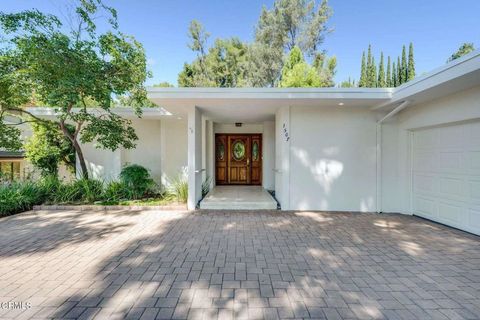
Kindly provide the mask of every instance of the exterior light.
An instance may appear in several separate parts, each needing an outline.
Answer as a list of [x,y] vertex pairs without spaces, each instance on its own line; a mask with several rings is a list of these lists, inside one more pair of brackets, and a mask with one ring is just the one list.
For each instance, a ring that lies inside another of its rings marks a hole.
[[337,104],[340,106],[343,106],[344,104],[345,103],[341,102]]

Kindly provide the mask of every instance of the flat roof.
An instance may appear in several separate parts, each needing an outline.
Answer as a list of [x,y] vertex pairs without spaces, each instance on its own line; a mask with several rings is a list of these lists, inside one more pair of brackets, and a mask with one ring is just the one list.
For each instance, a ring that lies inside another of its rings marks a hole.
[[269,88],[210,88],[188,87],[181,88],[169,87],[165,88],[153,87],[147,87],[148,96],[151,100],[167,109],[171,106],[179,105],[202,106],[211,103],[218,104],[214,100],[237,101],[247,101],[239,104],[244,104],[251,100],[257,102],[271,100],[277,102],[282,99],[284,103],[295,106],[295,101],[331,101],[337,102],[341,100],[356,101],[355,105],[362,105],[368,102],[373,110],[386,109],[405,100],[412,100],[412,104],[419,103],[471,88],[480,84],[480,50],[477,50],[418,77],[396,88]]

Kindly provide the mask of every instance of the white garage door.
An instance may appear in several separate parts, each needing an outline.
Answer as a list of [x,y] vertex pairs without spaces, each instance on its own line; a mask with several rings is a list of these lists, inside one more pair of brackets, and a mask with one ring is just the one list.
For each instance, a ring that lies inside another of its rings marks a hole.
[[480,121],[415,131],[413,135],[413,208],[414,214],[480,235]]

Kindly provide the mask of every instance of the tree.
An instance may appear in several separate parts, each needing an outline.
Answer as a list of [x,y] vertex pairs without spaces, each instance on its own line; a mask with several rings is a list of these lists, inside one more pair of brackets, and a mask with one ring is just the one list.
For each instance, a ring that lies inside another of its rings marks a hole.
[[413,43],[410,42],[409,48],[408,61],[408,68],[407,73],[408,71],[407,81],[409,81],[415,78],[415,64],[414,60]]
[[[122,147],[127,149],[134,148],[137,137],[130,121],[121,117],[110,110],[114,96],[127,95],[140,103],[145,100],[146,92],[143,84],[147,76],[145,53],[141,44],[133,38],[118,31],[117,15],[114,9],[104,5],[100,0],[81,0],[75,12],[79,22],[69,32],[57,16],[43,14],[37,10],[32,10],[9,14],[0,13],[0,26],[7,37],[7,44],[13,57],[10,68],[5,76],[8,79],[20,78],[22,82],[29,85],[23,90],[29,91],[30,98],[33,92],[46,106],[54,108],[58,121],[58,125],[64,136],[71,141],[76,153],[83,177],[88,178],[88,172],[81,144],[95,142],[97,147],[112,150]],[[25,121],[44,122],[30,113],[17,103],[2,104],[2,113],[15,113],[27,117]],[[109,31],[99,34],[96,27],[96,19],[98,15],[108,16]],[[89,101],[98,106],[98,113],[90,112]],[[137,115],[141,115],[141,108],[134,106]],[[11,93],[15,91],[15,85],[6,89]],[[72,124],[75,128],[72,134],[67,126]]]
[[392,87],[394,87],[398,86],[398,83],[396,66],[395,62],[393,62],[392,67]]
[[389,87],[393,87],[392,77],[391,66],[391,60],[390,56],[388,56],[387,61],[386,82],[386,86]]
[[340,83],[339,87],[344,88],[352,88],[356,86],[355,81],[356,80],[352,80],[349,76],[348,80],[344,81]]
[[164,81],[157,84],[154,84],[153,87],[167,88],[168,87],[174,87],[174,85],[166,81]]
[[372,88],[377,86],[377,72],[376,67],[375,60],[372,53],[371,45],[370,44],[368,48],[367,59],[367,65],[366,69],[367,75],[366,79],[367,79],[366,83],[366,87],[368,87]]
[[377,86],[381,88],[388,86],[386,85],[385,76],[384,59],[383,52],[381,52],[380,62],[379,66],[378,77]]
[[365,57],[365,52],[364,50],[362,54],[361,67],[361,71],[359,83],[359,87],[367,87],[367,69]]
[[475,48],[473,43],[463,43],[456,52],[451,55],[448,59],[447,62],[450,62],[463,56],[475,50]]
[[291,51],[288,57],[282,70],[282,75],[280,83],[280,87],[320,87],[322,84],[322,80],[316,69],[308,64],[305,60],[301,51],[299,47],[295,46]]
[[[75,150],[71,141],[63,135],[63,134],[59,129],[58,123],[52,122],[48,122],[36,123],[32,123],[33,134],[26,142],[24,146],[27,158],[33,166],[39,169],[44,176],[49,175],[57,176],[59,165],[62,163],[66,165],[72,172],[75,172]],[[73,134],[76,128],[68,124],[67,127],[68,131]]]
[[397,86],[401,85],[403,83],[402,80],[402,68],[400,62],[400,57],[397,57]]
[[402,84],[406,82],[408,78],[408,70],[406,54],[406,51],[405,44],[402,48],[401,64],[400,71],[400,84]]
[[333,13],[326,0],[322,0],[318,5],[315,1],[299,0],[275,0],[271,10],[263,6],[255,31],[255,41],[249,46],[246,77],[246,86],[276,86],[280,78],[284,62],[284,55],[289,52],[296,46],[306,53],[307,57],[314,60],[318,54],[325,54],[318,49],[324,40],[326,34],[332,31],[327,25],[328,20]]
[[[246,67],[247,51],[248,47],[237,38],[231,38],[229,39],[217,39],[212,47],[205,53],[199,53],[197,59],[189,64],[184,64],[184,68],[180,73],[178,79],[179,87],[233,87],[244,86],[245,82]],[[191,48],[199,47],[201,46],[191,44]],[[196,38],[193,34],[190,38],[194,39]]]

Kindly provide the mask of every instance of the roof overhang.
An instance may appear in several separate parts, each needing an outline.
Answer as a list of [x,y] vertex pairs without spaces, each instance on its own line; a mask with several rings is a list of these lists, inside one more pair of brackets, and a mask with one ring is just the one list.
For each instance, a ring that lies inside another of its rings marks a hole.
[[410,106],[437,99],[478,86],[480,86],[480,50],[466,55],[428,73],[418,77],[396,88],[392,95],[392,99],[386,103],[372,108],[375,110],[387,110],[391,109],[400,103],[407,100],[411,102]]
[[[48,107],[27,107],[26,110],[36,116],[46,119],[54,119],[58,116],[58,112],[54,108]],[[160,119],[167,116],[171,116],[171,114],[163,108],[159,107],[155,108],[142,108],[141,119]],[[135,113],[134,108],[128,107],[116,107],[110,109],[113,113],[121,116],[127,119],[134,119],[138,118],[137,114]],[[105,110],[98,108],[88,108],[88,111],[92,114],[99,116],[105,114],[106,114]],[[80,109],[73,109],[74,113]]]
[[199,107],[207,117],[216,121],[233,121],[252,122],[273,119],[275,113],[278,108],[285,106],[295,107],[300,106],[331,107],[340,107],[369,108],[383,104],[390,100],[393,89],[387,88],[161,88],[149,87],[148,92],[148,98],[173,114],[181,116],[185,115],[191,107]]

